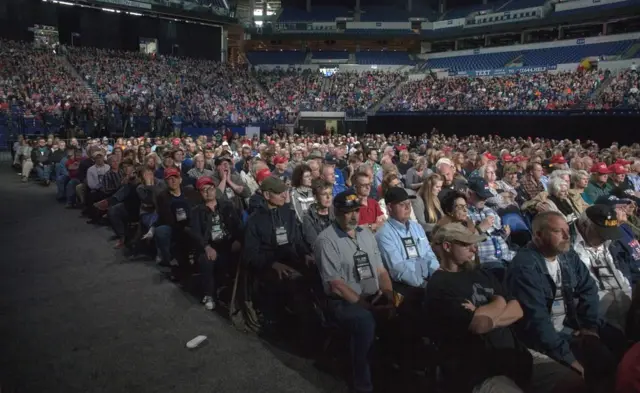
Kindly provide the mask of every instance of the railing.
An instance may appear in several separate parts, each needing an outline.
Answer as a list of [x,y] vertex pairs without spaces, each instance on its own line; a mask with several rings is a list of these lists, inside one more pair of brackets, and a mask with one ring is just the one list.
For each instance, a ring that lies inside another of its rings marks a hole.
[[402,112],[378,111],[375,115],[382,116],[559,116],[557,117],[566,116],[640,116],[640,110],[636,109],[590,110],[557,110],[553,111],[547,110],[459,110],[431,110],[408,112],[406,111]]

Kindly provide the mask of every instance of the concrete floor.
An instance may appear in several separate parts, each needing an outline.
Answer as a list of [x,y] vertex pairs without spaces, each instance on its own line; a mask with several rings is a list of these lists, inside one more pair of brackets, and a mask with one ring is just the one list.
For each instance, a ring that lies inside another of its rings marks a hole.
[[[164,279],[152,263],[127,261],[107,240],[113,233],[107,228],[87,225],[76,210],[66,210],[55,199],[55,185],[46,188],[34,183],[23,184],[15,173],[3,165],[0,171],[0,390],[4,393],[77,393],[213,392],[220,393],[243,392],[346,392],[345,382],[318,370],[313,362],[276,349],[260,340],[236,331],[221,315],[205,311],[194,297]],[[209,337],[208,344],[192,351],[185,348],[186,342],[201,334]]]

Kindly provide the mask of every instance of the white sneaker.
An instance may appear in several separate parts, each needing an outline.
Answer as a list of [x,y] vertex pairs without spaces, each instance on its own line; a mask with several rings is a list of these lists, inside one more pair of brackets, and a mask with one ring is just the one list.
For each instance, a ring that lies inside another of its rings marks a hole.
[[210,296],[205,296],[202,301],[202,302],[207,310],[211,310],[210,311],[215,309],[215,302],[214,302],[212,297]]
[[154,235],[154,227],[151,227],[148,232],[144,235],[143,235],[141,239],[144,240],[152,239]]

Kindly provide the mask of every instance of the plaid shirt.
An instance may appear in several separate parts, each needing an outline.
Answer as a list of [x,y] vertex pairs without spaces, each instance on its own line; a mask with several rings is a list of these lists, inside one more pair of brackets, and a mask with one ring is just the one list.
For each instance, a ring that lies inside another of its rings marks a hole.
[[510,250],[505,240],[499,233],[502,229],[501,220],[497,213],[490,208],[486,207],[479,209],[473,206],[469,206],[468,211],[469,218],[477,225],[490,216],[494,216],[494,223],[492,227],[488,229],[485,233],[488,237],[484,242],[478,244],[478,256],[481,264],[498,262],[502,264],[505,261],[511,261],[515,255],[514,251]]
[[636,174],[630,174],[626,176],[626,177],[633,186],[635,192],[636,192],[640,191],[640,175]]
[[540,182],[536,182],[531,174],[527,174],[522,178],[521,183],[523,189],[526,195],[525,196],[526,200],[531,200],[541,192],[545,190],[543,184]]

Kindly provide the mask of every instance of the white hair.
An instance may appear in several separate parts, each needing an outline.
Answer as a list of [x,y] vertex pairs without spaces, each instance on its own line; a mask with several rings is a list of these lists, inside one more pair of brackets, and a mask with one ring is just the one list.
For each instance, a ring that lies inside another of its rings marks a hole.
[[440,170],[440,167],[445,164],[451,167],[455,167],[455,166],[451,160],[448,158],[445,157],[441,158],[437,161],[435,166],[436,168],[436,170]]
[[569,185],[567,181],[560,177],[556,177],[549,180],[548,188],[549,192],[550,195],[554,195],[555,196],[559,193],[562,186],[567,186],[565,187],[569,188]]
[[568,176],[570,179],[572,174],[570,170],[556,170],[552,172],[549,178],[551,179],[549,180],[556,178],[561,178],[564,176]]

